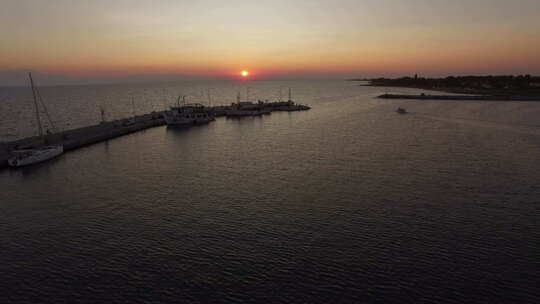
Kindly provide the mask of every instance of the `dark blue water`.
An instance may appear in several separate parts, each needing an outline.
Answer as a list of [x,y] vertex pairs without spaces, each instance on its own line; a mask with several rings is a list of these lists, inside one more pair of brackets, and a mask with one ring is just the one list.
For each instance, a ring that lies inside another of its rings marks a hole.
[[[70,152],[52,161],[34,167],[0,171],[0,294],[2,303],[217,303],[538,303],[540,299],[540,102],[511,102],[382,101],[372,98],[383,89],[356,86],[348,82],[317,82],[214,84],[214,91],[232,93],[221,98],[233,100],[236,89],[250,87],[254,97],[269,98],[280,86],[293,85],[298,100],[314,107],[309,111],[235,120],[221,118],[209,125],[183,130],[160,127]],[[105,100],[115,91],[119,101],[110,100],[111,115],[128,115],[131,109],[125,86],[43,88],[51,107],[59,122],[71,120],[72,125],[99,119],[99,109],[94,116],[87,115],[98,103],[89,102],[88,91]],[[190,85],[167,84],[132,87],[130,92],[147,92],[148,102],[139,107],[146,109],[160,108],[162,93],[186,90]],[[28,102],[23,89],[3,89],[2,116],[28,115],[14,105]],[[4,140],[33,132],[29,119],[18,128],[2,125]],[[403,105],[411,114],[398,116],[394,109]]]

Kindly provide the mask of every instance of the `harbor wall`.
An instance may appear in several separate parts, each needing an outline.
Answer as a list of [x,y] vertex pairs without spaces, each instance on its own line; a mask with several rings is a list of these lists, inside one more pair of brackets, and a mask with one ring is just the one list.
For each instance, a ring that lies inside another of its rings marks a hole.
[[62,144],[65,152],[96,143],[150,128],[165,125],[165,121],[161,112],[154,112],[152,113],[108,122],[104,122],[97,125],[89,126],[60,132],[40,137],[36,136],[22,139],[10,142],[0,143],[0,169],[8,167],[7,159],[11,156],[10,151],[18,149],[37,147],[49,144]]
[[[10,142],[0,142],[0,169],[7,168],[8,164],[7,160],[11,157],[13,150],[26,149],[55,144],[59,144],[63,145],[65,151],[73,150],[84,146],[89,145],[150,128],[165,125],[166,123],[162,112],[153,112],[148,114],[136,116],[119,120],[104,122],[97,125],[83,127],[51,134],[41,137],[36,136],[22,139]],[[309,106],[291,103],[292,101],[280,102],[258,104],[270,109],[270,112],[277,111],[301,111],[310,110]],[[207,110],[215,116],[224,116],[229,106],[219,106],[215,107],[208,107]]]

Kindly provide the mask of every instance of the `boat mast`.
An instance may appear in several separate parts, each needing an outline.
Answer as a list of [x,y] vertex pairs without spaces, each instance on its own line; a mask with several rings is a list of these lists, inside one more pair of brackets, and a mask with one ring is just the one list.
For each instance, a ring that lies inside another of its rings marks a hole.
[[291,98],[291,89],[289,86],[288,97],[288,101],[289,101],[293,100]]
[[[46,106],[37,87],[35,88],[34,88],[39,102],[41,105],[49,123],[53,131],[56,132],[56,128],[50,116]],[[47,130],[47,134],[49,131],[50,130]]]
[[212,105],[211,94],[210,90],[213,88],[208,88],[207,91],[207,95],[210,108]]
[[31,88],[32,90],[34,103],[35,107],[36,119],[37,120],[39,136],[43,136],[43,130],[40,119],[39,113],[39,109],[36,94],[33,79],[31,74],[29,71],[29,76],[31,84]]
[[101,122],[101,123],[105,123],[105,110],[103,106],[100,106]]

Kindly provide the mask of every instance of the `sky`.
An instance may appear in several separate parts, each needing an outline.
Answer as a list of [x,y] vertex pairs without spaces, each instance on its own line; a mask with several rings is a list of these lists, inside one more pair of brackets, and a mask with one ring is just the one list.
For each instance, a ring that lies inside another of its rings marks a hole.
[[262,79],[283,78],[334,78],[396,76],[416,74],[435,76],[474,74],[540,74],[540,0],[333,0],[231,0],[225,1],[201,0],[195,1],[171,0],[138,1],[134,0],[0,0],[0,74],[7,75],[12,72],[30,71],[75,77],[107,78],[134,75],[180,75],[197,78],[235,78],[243,70],[250,70],[250,77]]

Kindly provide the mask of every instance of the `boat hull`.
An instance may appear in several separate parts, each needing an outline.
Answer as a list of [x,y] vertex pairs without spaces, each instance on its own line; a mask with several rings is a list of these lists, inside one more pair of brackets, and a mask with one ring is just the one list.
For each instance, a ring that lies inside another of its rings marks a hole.
[[58,156],[64,152],[63,146],[60,145],[56,146],[52,146],[44,147],[39,149],[35,149],[22,151],[15,151],[15,156],[8,159],[8,164],[12,167],[19,167],[26,166],[38,163],[54,158]]
[[256,110],[238,110],[234,109],[236,110],[231,110],[226,112],[226,116],[229,117],[238,117],[255,116],[259,116],[264,114],[264,112]]
[[175,108],[175,110],[167,111],[164,112],[164,118],[167,125],[172,126],[188,126],[200,124],[206,124],[214,120],[213,116],[209,115],[208,113],[201,110],[197,109],[196,113],[193,108],[184,107],[182,108]]

